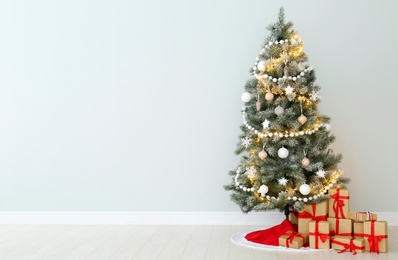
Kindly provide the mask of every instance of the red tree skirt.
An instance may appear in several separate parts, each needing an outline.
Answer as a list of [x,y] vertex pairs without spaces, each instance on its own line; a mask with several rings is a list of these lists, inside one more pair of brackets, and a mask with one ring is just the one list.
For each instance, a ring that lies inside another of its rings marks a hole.
[[244,237],[249,241],[256,243],[267,245],[278,246],[279,244],[279,237],[283,235],[288,231],[294,231],[294,227],[293,226],[289,221],[285,219],[281,224],[272,227],[264,230],[260,230],[249,233]]

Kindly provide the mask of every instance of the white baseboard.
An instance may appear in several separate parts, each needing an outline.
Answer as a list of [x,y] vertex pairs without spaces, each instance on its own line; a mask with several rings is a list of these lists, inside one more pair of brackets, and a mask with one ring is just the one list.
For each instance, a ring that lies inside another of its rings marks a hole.
[[[280,224],[284,218],[284,214],[277,212],[256,212],[245,214],[238,212],[0,212],[0,225],[262,225],[266,226]],[[387,221],[389,226],[398,226],[398,212],[378,212],[378,220],[382,220]]]

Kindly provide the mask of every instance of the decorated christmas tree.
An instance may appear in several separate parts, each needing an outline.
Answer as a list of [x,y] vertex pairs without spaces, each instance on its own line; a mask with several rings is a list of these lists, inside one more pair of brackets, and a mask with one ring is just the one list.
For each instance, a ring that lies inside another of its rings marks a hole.
[[330,133],[329,117],[319,114],[318,107],[321,97],[319,93],[320,87],[315,84],[315,69],[307,63],[307,56],[303,51],[304,44],[294,29],[292,22],[285,22],[284,11],[281,7],[277,22],[268,26],[270,34],[266,39],[253,66],[250,71],[252,76],[245,85],[245,91],[241,97],[244,104],[242,111],[243,123],[241,127],[242,133],[235,153],[241,156],[240,165],[229,174],[233,176],[231,184],[225,186],[226,190],[232,191],[231,199],[238,204],[243,212],[279,210],[287,214],[290,209],[300,210],[307,204],[319,203],[328,199],[328,190],[333,187],[344,188],[350,179],[343,176],[343,172],[338,166],[342,159],[342,155],[335,153],[329,148],[336,138]]

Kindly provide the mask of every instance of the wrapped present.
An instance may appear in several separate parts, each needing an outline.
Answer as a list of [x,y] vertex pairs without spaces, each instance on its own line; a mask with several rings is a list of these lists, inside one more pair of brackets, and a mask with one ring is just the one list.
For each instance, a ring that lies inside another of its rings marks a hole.
[[301,234],[293,231],[289,231],[285,234],[279,237],[279,245],[281,246],[285,246],[285,247],[298,249],[302,247],[306,242],[306,237],[305,237]]
[[352,220],[350,219],[331,218],[327,218],[328,223],[329,221],[330,227],[330,236],[335,236],[337,235],[342,236],[346,236],[351,237],[352,235]]
[[364,236],[364,222],[360,221],[354,221],[353,224],[353,236],[357,238],[363,238]]
[[308,235],[309,233],[309,223],[314,220],[317,221],[326,221],[327,217],[327,212],[328,208],[327,206],[328,201],[323,201],[325,202],[317,203],[318,204],[305,205],[303,211],[298,212],[298,233],[300,233],[304,235]]
[[342,253],[347,251],[349,252],[353,252],[354,255],[358,253],[360,253],[364,252],[365,248],[365,240],[362,238],[355,238],[343,236],[336,236],[332,238],[331,239],[331,244],[332,248],[338,250],[342,250],[338,253]]
[[310,248],[321,249],[330,249],[329,225],[329,221],[311,221],[309,224],[309,246]]
[[289,221],[293,224],[298,224],[298,212],[296,211],[292,211],[294,212],[290,212],[288,218]]
[[377,214],[376,214],[369,212],[349,212],[347,218],[349,218],[355,221],[373,221],[377,220]]
[[364,228],[365,250],[367,251],[379,253],[382,252],[387,252],[388,250],[388,226],[386,221],[365,221],[364,224]]
[[349,190],[345,189],[339,189],[331,188],[328,193],[330,197],[329,204],[329,217],[342,218],[346,218],[349,210]]

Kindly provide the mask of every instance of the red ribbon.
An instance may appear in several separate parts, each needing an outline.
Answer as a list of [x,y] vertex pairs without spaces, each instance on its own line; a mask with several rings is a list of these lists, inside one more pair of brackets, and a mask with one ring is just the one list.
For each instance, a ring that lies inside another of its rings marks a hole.
[[289,231],[284,235],[288,235],[288,237],[286,239],[286,247],[289,248],[291,244],[292,244],[295,237],[297,237],[302,238],[303,242],[304,245],[304,237],[302,236],[303,235],[294,231]]
[[325,243],[328,238],[329,240],[329,234],[324,233],[320,233],[319,230],[319,221],[315,222],[315,232],[309,232],[309,235],[315,236],[315,249],[318,249],[319,247],[319,238],[321,239],[322,243]]
[[344,201],[344,199],[349,199],[349,196],[340,196],[340,189],[337,189],[335,194],[329,197],[332,199],[334,199],[333,208],[334,213],[336,218],[339,218],[339,213],[341,214],[340,218],[346,218],[344,214],[343,208],[345,204]]
[[339,228],[339,218],[336,218],[336,231],[334,230],[330,231],[330,236],[332,237],[336,235],[343,236],[350,236],[350,238],[352,234],[350,233],[340,233]]
[[353,233],[354,237],[364,237],[364,234],[362,233],[354,233],[354,235]]
[[354,242],[353,242],[355,238],[351,238],[349,244],[338,241],[334,239],[332,239],[332,243],[340,245],[344,247],[344,249],[337,253],[342,253],[347,251],[348,250],[350,251],[348,252],[353,252],[353,255],[355,255],[357,254],[356,250],[364,250],[365,248],[363,245],[362,247],[354,245]]
[[313,213],[312,214],[306,211],[300,212],[298,214],[298,218],[310,218],[311,220],[320,221],[326,221],[327,219],[327,215],[321,216],[315,216],[316,214],[316,204],[312,204],[312,209]]
[[379,242],[383,239],[389,237],[386,235],[381,235],[375,236],[374,225],[375,221],[371,221],[371,230],[370,234],[364,234],[364,237],[367,237],[368,239],[370,250],[370,252],[375,252],[378,254],[380,253],[379,246]]

